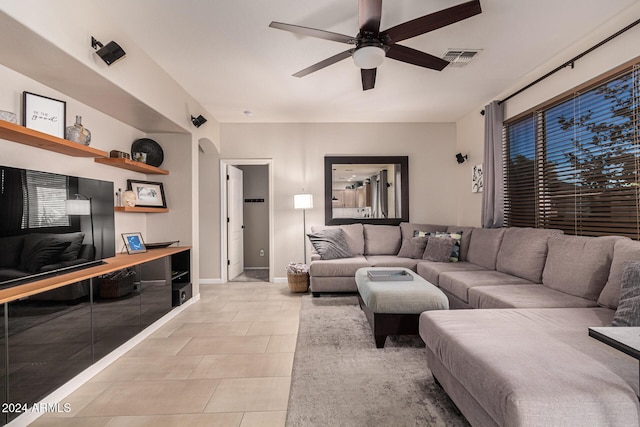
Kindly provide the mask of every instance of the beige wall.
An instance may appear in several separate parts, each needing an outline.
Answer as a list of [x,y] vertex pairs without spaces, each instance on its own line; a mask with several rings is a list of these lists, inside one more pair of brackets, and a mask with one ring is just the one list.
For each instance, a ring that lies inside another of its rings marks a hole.
[[[92,132],[92,140],[90,146],[107,152],[113,149],[128,152],[133,141],[145,135],[139,131],[43,85],[0,65],[0,79],[3,83],[0,92],[0,109],[14,112],[18,115],[20,124],[22,91],[27,91],[66,101],[67,111],[67,124],[72,124],[77,114],[83,116],[83,124]],[[115,191],[119,188],[126,189],[126,179],[147,180],[146,175],[95,163],[93,159],[72,157],[0,139],[0,164],[10,166],[105,180],[114,182]],[[119,233],[139,231],[147,238],[147,226],[146,215],[122,213],[115,213],[116,251],[124,247]]]
[[219,153],[213,149],[208,151],[206,148],[198,153],[199,169],[199,227],[200,249],[199,256],[201,281],[219,281],[221,277],[220,262],[220,182],[219,164],[220,158]]
[[291,261],[301,261],[303,252],[302,239],[302,214],[293,209],[293,195],[304,190],[314,195],[314,208],[307,211],[307,226],[324,223],[324,155],[409,155],[410,199],[410,219],[415,222],[446,223],[456,222],[457,215],[456,178],[450,173],[456,166],[455,124],[404,123],[362,124],[327,123],[323,124],[221,124],[221,159],[261,158],[273,160],[274,182],[274,274],[277,279],[285,276],[285,266]]
[[[575,63],[575,68],[565,68],[538,84],[516,96],[505,103],[505,118],[512,117],[558,95],[640,55],[640,26],[636,26],[622,35],[590,53]],[[484,139],[484,117],[479,114],[485,105],[480,105],[456,122],[458,152],[469,153],[469,161],[458,169],[458,223],[475,226],[480,226],[481,208],[481,193],[472,193],[470,184],[471,170],[474,164],[483,163]],[[640,16],[640,2],[630,8],[627,13],[592,32],[590,36],[546,64],[542,65],[519,81],[512,84],[500,94],[496,94],[495,99],[499,100],[504,98],[596,44],[628,25]],[[488,99],[485,104],[491,103],[492,99]]]

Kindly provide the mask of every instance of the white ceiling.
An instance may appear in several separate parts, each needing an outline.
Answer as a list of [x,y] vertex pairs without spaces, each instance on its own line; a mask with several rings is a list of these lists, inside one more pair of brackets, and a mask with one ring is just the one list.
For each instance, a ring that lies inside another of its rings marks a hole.
[[[589,36],[595,29],[620,14],[638,0],[481,0],[482,14],[401,43],[440,57],[449,48],[483,49],[481,53],[465,68],[448,67],[439,72],[388,59],[378,68],[376,88],[362,92],[360,73],[350,58],[302,78],[291,77],[293,73],[349,48],[344,44],[297,35],[268,27],[272,20],[350,35],[358,33],[357,0],[180,0],[111,0],[107,3],[91,0],[106,10],[121,27],[110,37],[117,41],[119,36],[134,41],[221,122],[453,122],[515,85],[527,74],[556,55]],[[460,0],[386,0],[383,4],[381,30],[404,22],[464,2]],[[253,111],[253,117],[245,117],[244,110]]]

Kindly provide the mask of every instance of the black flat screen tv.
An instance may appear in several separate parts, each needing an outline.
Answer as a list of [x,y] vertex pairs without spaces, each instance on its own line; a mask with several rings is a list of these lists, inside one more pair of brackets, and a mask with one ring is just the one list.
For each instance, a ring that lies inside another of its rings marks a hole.
[[114,190],[113,182],[4,166],[0,166],[0,289],[100,264],[103,259],[115,256]]

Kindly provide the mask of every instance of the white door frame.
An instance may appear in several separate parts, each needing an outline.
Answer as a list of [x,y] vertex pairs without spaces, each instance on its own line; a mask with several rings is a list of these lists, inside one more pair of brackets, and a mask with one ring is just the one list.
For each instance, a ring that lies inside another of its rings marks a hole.
[[227,205],[228,201],[226,176],[227,172],[227,165],[237,166],[252,165],[266,165],[268,169],[269,212],[269,281],[273,283],[274,277],[274,202],[273,179],[273,159],[220,159],[220,190],[221,198],[220,209],[221,251],[220,249],[221,259],[221,278],[223,283],[227,283],[228,279],[227,266],[227,226],[226,222],[227,214]]

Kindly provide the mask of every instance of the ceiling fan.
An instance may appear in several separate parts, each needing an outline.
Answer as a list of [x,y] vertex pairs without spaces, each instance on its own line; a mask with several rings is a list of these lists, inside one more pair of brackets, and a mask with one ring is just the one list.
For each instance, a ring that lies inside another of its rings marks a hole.
[[296,77],[302,77],[338,62],[350,56],[361,70],[363,90],[374,89],[376,76],[376,68],[381,65],[385,57],[423,67],[440,71],[450,63],[440,58],[396,43],[449,25],[481,13],[480,0],[472,0],[395,26],[384,31],[380,31],[382,0],[359,0],[359,33],[354,37],[312,28],[277,22],[270,22],[270,27],[308,36],[354,45],[355,47],[333,56],[293,74]]

